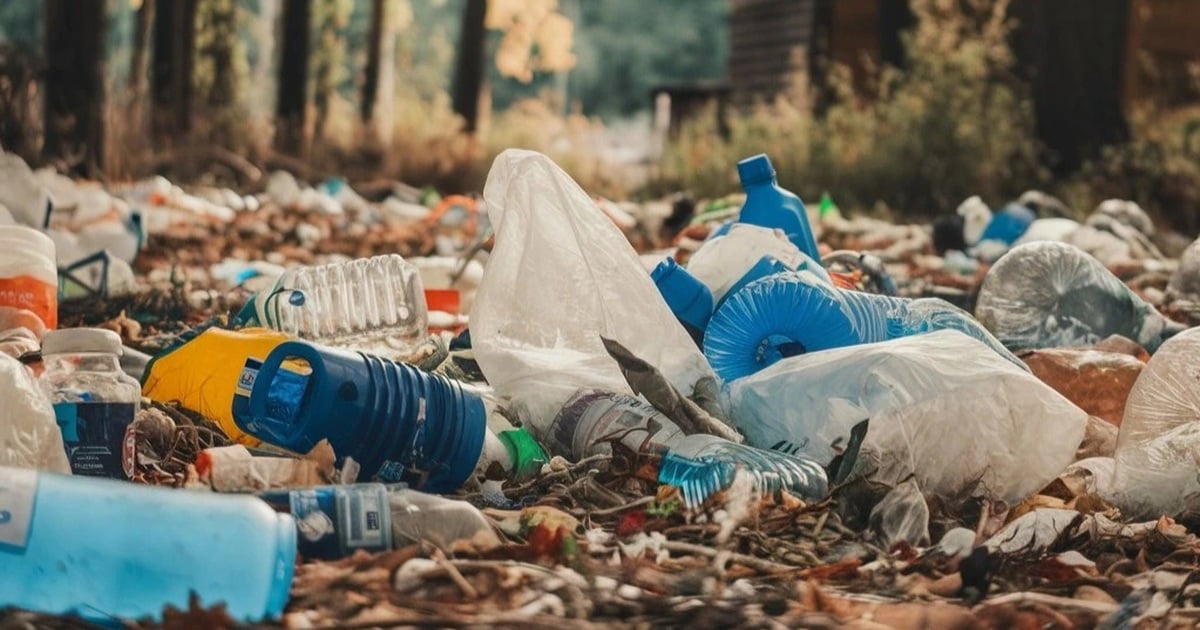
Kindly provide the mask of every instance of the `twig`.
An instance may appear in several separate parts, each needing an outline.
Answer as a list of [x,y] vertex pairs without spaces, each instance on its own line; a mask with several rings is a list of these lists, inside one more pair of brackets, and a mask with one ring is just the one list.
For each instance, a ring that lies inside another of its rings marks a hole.
[[652,504],[655,500],[655,496],[645,496],[631,502],[621,505],[605,509],[589,511],[588,515],[593,517],[614,514],[645,505]]
[[[768,573],[777,573],[796,572],[798,568],[779,564],[771,561],[731,551],[730,560],[761,572]],[[678,541],[666,541],[663,546],[669,551],[702,556],[709,559],[715,558],[722,551],[714,548]]]
[[1021,592],[1008,594],[989,599],[976,606],[976,610],[984,607],[1008,604],[1025,604],[1044,605],[1075,610],[1100,615],[1109,615],[1120,608],[1120,604],[1076,599],[1031,592]]
[[459,570],[442,555],[438,554],[436,560],[439,566],[443,568],[451,579],[463,592],[469,599],[478,599],[479,595],[478,591],[468,582]]

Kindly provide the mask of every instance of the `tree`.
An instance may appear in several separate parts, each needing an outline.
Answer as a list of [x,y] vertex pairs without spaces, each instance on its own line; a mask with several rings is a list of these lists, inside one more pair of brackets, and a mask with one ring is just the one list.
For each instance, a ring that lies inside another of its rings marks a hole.
[[65,160],[71,171],[93,174],[103,167],[104,87],[104,27],[106,16],[106,0],[46,0],[43,6],[45,13],[45,35],[44,39],[46,66],[44,104],[45,119],[43,155],[47,159]]
[[313,51],[314,69],[314,80],[313,96],[316,116],[315,125],[315,133],[319,136],[324,133],[331,102],[344,73],[345,43],[343,32],[347,25],[353,5],[346,0],[317,0],[317,10],[315,22],[317,30],[317,48]]
[[247,62],[238,32],[237,6],[234,0],[202,0],[198,10],[197,21],[195,77],[197,91],[202,98],[213,126],[213,139],[220,145],[229,146],[236,137],[235,128],[242,118],[237,112],[241,82],[248,72]]
[[192,83],[195,47],[195,23],[197,0],[166,0],[156,4],[154,19],[154,50],[153,70],[151,74],[151,89],[153,97],[153,135],[160,144],[191,131],[193,88]]
[[311,8],[311,0],[287,0],[282,9],[283,39],[276,106],[276,118],[275,147],[281,152],[295,155],[303,152],[307,109],[307,89]]
[[137,102],[146,92],[149,75],[149,64],[150,50],[154,28],[154,21],[156,0],[142,0],[137,12],[137,23],[131,69],[128,86]]
[[470,133],[475,131],[478,121],[480,98],[484,74],[484,47],[486,34],[485,25],[488,8],[487,0],[467,0],[462,16],[462,26],[460,32],[452,101],[454,111],[462,117],[465,123],[465,131]]

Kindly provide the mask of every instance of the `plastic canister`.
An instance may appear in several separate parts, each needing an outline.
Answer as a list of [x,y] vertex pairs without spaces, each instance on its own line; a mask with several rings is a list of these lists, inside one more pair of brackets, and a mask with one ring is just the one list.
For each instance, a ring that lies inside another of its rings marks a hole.
[[[454,381],[422,372],[414,367],[372,355],[313,345],[302,341],[289,341],[276,347],[261,366],[246,394],[235,395],[233,414],[239,428],[272,444],[298,452],[309,452],[321,439],[327,439],[337,455],[356,459],[364,478],[376,477],[383,482],[404,482],[428,492],[449,492],[458,488],[472,474],[482,452],[487,420],[483,400]],[[288,363],[308,366],[302,371],[287,368]]]
[[666,258],[658,264],[651,273],[651,277],[674,314],[684,323],[698,331],[704,331],[713,311],[713,299],[710,289],[678,264],[673,258]]
[[32,311],[49,330],[57,327],[57,305],[58,286],[55,244],[48,236],[32,228],[12,225],[0,227],[0,306]]

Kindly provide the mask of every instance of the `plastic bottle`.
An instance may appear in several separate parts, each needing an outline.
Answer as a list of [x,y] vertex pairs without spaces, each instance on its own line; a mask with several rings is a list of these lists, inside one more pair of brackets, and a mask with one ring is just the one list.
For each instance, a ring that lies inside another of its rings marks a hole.
[[737,467],[745,468],[751,473],[758,491],[767,492],[783,488],[806,499],[819,500],[827,495],[828,483],[824,469],[810,462],[779,453],[739,445],[715,436],[698,434],[688,436],[672,421],[652,406],[634,397],[596,390],[582,390],[566,404],[554,422],[551,435],[544,440],[551,452],[575,459],[612,451],[612,442],[618,442],[634,452],[644,454],[664,454],[659,476],[661,482],[681,487],[688,507],[696,507],[712,494],[729,486]]
[[473,505],[465,501],[438,496],[399,487],[389,487],[389,502],[393,541],[395,546],[426,542],[430,542],[446,550],[457,540],[468,540],[499,546],[500,541],[486,517]]
[[272,290],[258,294],[253,302],[256,319],[259,323],[293,336],[326,344],[352,347],[381,354],[408,350],[425,339],[428,333],[428,315],[421,275],[417,268],[398,255],[393,254],[318,266],[293,268],[281,276]]
[[290,514],[295,521],[299,556],[308,559],[336,559],[348,556],[359,550],[371,553],[390,550],[392,546],[392,522],[388,488],[382,483],[364,483],[299,489],[263,491],[257,495],[279,512]]
[[1184,329],[1183,325],[1170,321],[1135,294],[1096,259],[1074,246],[1050,241],[1040,241],[1014,247],[990,269],[981,286],[976,309],[977,317],[1004,345],[1013,350],[1094,345],[1106,337],[1116,334],[1133,339],[1153,353],[1164,340]]
[[981,236],[979,241],[997,240],[1009,246],[1022,236],[1036,218],[1035,212],[1022,205],[1013,204],[1007,206],[992,216]]
[[44,370],[40,378],[42,386],[53,404],[55,415],[74,474],[127,479],[134,475],[135,449],[129,429],[136,415],[141,399],[141,388],[137,381],[125,374],[120,365],[121,337],[111,330],[82,328],[51,331],[45,336],[42,347]]
[[0,390],[3,394],[4,405],[0,405],[0,465],[69,474],[70,468],[63,445],[61,433],[55,421],[54,411],[49,401],[30,371],[16,359],[0,352]]
[[741,160],[738,164],[739,178],[747,196],[739,216],[740,222],[781,229],[800,250],[814,260],[820,261],[820,253],[808,221],[807,212],[800,198],[777,184],[775,171],[768,157],[764,153]]
[[288,600],[296,554],[296,528],[291,516],[277,514],[258,498],[172,490],[94,478],[74,477],[10,468],[0,468],[0,561],[0,609],[10,606],[53,614],[77,614],[93,622],[110,623],[116,620],[161,619],[166,605],[187,611],[193,592],[205,608],[223,602],[232,618],[250,623],[278,617]]
[[714,370],[726,382],[750,375],[784,358],[810,352],[880,341],[943,329],[959,330],[983,342],[1023,370],[1028,368],[967,313],[940,299],[928,298],[914,300],[837,289],[806,272],[790,272],[773,275],[750,284],[727,299],[711,320],[705,338],[704,350]]
[[699,343],[713,311],[713,298],[709,288],[677,264],[673,258],[666,258],[657,265],[651,273],[651,277],[672,311],[692,336]]
[[321,439],[327,439],[339,457],[352,457],[361,467],[362,479],[377,477],[383,482],[404,482],[422,490],[438,493],[456,490],[473,472],[480,456],[487,427],[486,409],[481,398],[453,381],[423,372],[411,366],[364,353],[317,346],[303,341],[290,341],[277,346],[258,369],[248,368],[243,373],[240,392],[234,398],[233,416],[239,428],[267,442],[297,452],[309,452]]
[[49,237],[35,229],[14,225],[0,226],[0,306],[30,311],[39,318],[47,329],[53,329],[57,326],[58,296],[58,281],[55,244]]
[[1196,458],[1200,451],[1200,361],[1200,328],[1191,328],[1166,341],[1156,352],[1138,378],[1128,396],[1114,454],[1115,463],[1113,481],[1118,506],[1131,516],[1152,518],[1163,514],[1173,516],[1200,508],[1200,482],[1196,474]]

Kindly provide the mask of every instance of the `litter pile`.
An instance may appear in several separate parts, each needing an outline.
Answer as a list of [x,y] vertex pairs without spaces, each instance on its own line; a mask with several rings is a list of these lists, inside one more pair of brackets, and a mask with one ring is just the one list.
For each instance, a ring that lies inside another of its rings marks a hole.
[[496,158],[481,197],[433,197],[390,184],[365,192],[336,179],[309,188],[281,171],[254,195],[213,188],[183,190],[159,178],[113,189],[77,182],[0,155],[0,325],[0,516],[0,627],[130,624],[212,628],[248,623],[300,628],[478,624],[570,627],[655,625],[1056,628],[1193,625],[1200,616],[1200,537],[1200,328],[1200,243],[1160,233],[1136,203],[1108,200],[1081,223],[1055,198],[1033,191],[995,213],[976,197],[926,227],[844,217],[828,195],[812,209],[780,186],[765,154],[737,164],[745,194],[697,205],[683,198],[638,206],[592,198],[544,154],[510,149]]

